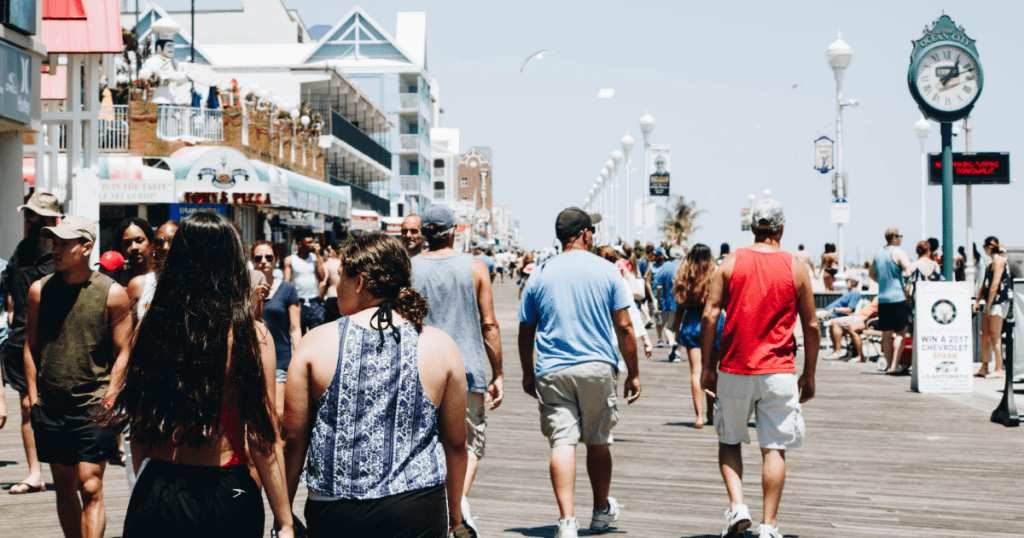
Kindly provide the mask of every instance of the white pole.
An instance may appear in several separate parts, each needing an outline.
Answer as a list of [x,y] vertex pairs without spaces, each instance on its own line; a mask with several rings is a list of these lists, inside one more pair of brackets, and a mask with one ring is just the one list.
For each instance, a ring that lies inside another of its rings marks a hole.
[[[837,118],[836,122],[837,134],[837,150],[836,169],[838,174],[837,183],[837,197],[844,200],[846,199],[845,186],[843,179],[843,154],[842,131],[842,102],[841,77],[836,77],[837,104]],[[845,274],[844,235],[843,223],[837,223],[837,238],[838,268],[840,273]]]
[[627,156],[625,161],[626,165],[625,176],[625,213],[624,228],[625,232],[624,235],[627,242],[632,245],[633,239],[629,232],[630,224],[630,192],[629,169],[632,163],[631,156]]
[[649,140],[649,134],[644,134],[644,172],[642,184],[642,203],[641,210],[642,232],[642,241],[643,245],[647,245],[647,223],[646,219],[647,211],[647,200],[649,187],[647,183],[649,176],[648,166],[650,145]]
[[921,233],[920,237],[923,239],[927,238],[926,225],[926,194],[928,179],[928,171],[927,166],[928,158],[926,150],[926,138],[920,138],[921,156]]
[[[971,284],[973,291],[976,280],[976,272],[974,256],[973,239],[972,202],[972,187],[969,183],[966,187],[966,220],[965,267],[965,281]],[[971,119],[969,115],[965,120],[965,152],[970,153],[972,150],[972,134]],[[944,263],[950,263],[945,260]]]

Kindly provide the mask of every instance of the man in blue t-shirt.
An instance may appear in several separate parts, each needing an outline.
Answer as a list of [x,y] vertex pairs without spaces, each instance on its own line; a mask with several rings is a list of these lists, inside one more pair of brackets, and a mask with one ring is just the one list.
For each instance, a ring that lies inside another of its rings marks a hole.
[[496,265],[494,259],[486,253],[482,246],[478,245],[474,247],[474,257],[482,261],[486,265],[491,282],[493,282],[496,275],[495,266]]
[[677,353],[678,346],[672,333],[672,327],[674,327],[674,318],[677,306],[673,290],[673,281],[675,273],[681,262],[683,256],[678,247],[674,247],[671,252],[673,260],[667,261],[652,274],[652,287],[660,310],[657,327],[659,342],[665,336],[664,341],[672,343],[672,348],[669,354],[669,361],[674,362],[678,360]]
[[[845,317],[851,315],[855,310],[862,297],[861,293],[858,291],[859,283],[855,277],[848,276],[846,280],[848,291],[832,302],[823,309],[816,312],[819,322],[824,322],[829,319]],[[823,358],[826,360],[832,360],[840,358],[845,355],[840,348],[840,343],[839,339],[833,338],[833,352]]]
[[[588,471],[596,500],[590,528],[593,532],[606,532],[619,515],[621,506],[609,495],[612,460],[608,445],[611,430],[617,422],[616,394],[617,358],[614,347],[616,337],[628,370],[625,386],[625,396],[629,404],[639,397],[641,390],[636,344],[628,311],[632,298],[618,269],[612,264],[592,254],[594,226],[602,217],[571,206],[561,212],[556,219],[556,235],[562,244],[562,253],[537,266],[526,285],[519,311],[519,350],[524,374],[523,389],[540,402],[542,431],[552,446],[550,465],[552,483],[560,511],[557,536],[576,536],[578,523],[573,511],[576,445],[582,440],[587,446]],[[534,363],[535,346],[538,359]]]

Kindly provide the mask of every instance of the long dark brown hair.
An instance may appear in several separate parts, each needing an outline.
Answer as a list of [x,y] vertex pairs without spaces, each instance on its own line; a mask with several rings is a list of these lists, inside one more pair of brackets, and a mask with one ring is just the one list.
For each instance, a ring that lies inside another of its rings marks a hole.
[[359,237],[352,241],[342,245],[339,254],[343,269],[350,278],[363,275],[365,288],[375,298],[384,299],[394,306],[395,310],[413,325],[418,332],[422,332],[423,321],[428,311],[427,299],[412,288],[412,272],[410,260],[401,242],[395,237],[380,233],[371,233]]
[[673,292],[679,305],[687,307],[695,307],[704,305],[710,290],[710,283],[717,268],[714,259],[712,252],[708,246],[698,243],[690,251],[674,275]]
[[[149,309],[135,333],[125,380],[111,407],[100,417],[100,421],[119,429],[128,426],[134,441],[144,444],[201,447],[218,439],[224,433],[220,423],[222,405],[236,410],[250,444],[265,450],[276,441],[276,431],[251,304],[251,292],[246,253],[241,239],[227,218],[213,213],[198,213],[184,219],[175,235]],[[231,368],[228,372],[229,339]]]

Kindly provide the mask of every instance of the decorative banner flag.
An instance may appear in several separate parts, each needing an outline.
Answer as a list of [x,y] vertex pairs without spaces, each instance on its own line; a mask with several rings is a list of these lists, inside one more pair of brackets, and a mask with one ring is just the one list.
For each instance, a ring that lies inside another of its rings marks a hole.
[[671,162],[670,145],[651,145],[649,168],[652,172],[649,178],[649,192],[650,196],[669,196],[670,184],[670,166]]
[[814,168],[824,175],[834,168],[833,163],[833,141],[824,135],[814,141],[815,147]]

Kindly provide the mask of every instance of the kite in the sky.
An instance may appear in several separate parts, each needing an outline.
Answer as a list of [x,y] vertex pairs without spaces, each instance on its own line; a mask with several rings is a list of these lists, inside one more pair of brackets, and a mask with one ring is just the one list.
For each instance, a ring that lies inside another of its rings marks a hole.
[[530,61],[535,59],[539,60],[543,59],[545,54],[553,53],[554,52],[545,49],[536,52],[530,55],[524,62],[519,72],[522,73],[526,66]]

